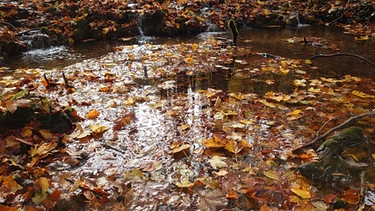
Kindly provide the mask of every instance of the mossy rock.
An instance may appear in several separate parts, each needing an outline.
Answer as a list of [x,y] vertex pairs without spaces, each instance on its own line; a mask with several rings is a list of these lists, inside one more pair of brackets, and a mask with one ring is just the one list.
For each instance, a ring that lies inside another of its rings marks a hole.
[[0,126],[1,130],[22,128],[27,124],[31,122],[39,122],[42,129],[47,129],[54,133],[64,133],[69,131],[73,127],[72,120],[74,109],[66,109],[54,108],[50,101],[46,99],[43,98],[39,99],[34,99],[30,101],[29,106],[18,107],[14,112],[6,111],[0,111]]
[[363,170],[367,165],[363,163],[358,163],[354,164],[350,163],[342,157],[342,152],[347,148],[353,147],[357,145],[364,144],[367,140],[361,128],[357,127],[350,127],[343,130],[332,136],[319,146],[320,147],[316,151],[319,157],[318,161],[314,161],[302,164],[297,169],[301,174],[303,176],[315,182],[327,182],[333,179],[335,173],[345,176],[350,172],[354,172],[359,170]]

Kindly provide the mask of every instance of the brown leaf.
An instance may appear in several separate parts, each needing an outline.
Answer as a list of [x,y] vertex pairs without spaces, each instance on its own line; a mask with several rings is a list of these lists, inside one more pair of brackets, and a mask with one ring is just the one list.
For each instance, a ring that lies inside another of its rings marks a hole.
[[198,190],[199,199],[198,200],[198,207],[203,210],[208,211],[214,211],[221,207],[223,207],[227,205],[227,199],[225,198],[225,194],[224,194],[218,189],[210,190],[212,189],[206,189],[202,190]]

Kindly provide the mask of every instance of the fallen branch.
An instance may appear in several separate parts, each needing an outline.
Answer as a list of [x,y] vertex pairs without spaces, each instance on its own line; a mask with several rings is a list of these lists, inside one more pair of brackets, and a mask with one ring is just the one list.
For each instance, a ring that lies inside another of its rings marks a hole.
[[340,130],[341,130],[347,127],[351,124],[358,119],[368,116],[375,116],[375,111],[371,111],[373,112],[358,115],[350,118],[341,124],[337,126],[332,128],[326,132],[326,133],[319,137],[318,137],[311,142],[303,145],[297,148],[292,151],[293,153],[298,154],[304,150],[304,149],[309,148],[317,149],[320,144],[330,135],[334,132]]
[[319,57],[327,57],[344,56],[350,56],[355,57],[367,62],[368,63],[374,66],[375,66],[375,63],[359,55],[348,53],[335,53],[333,54],[318,54],[311,57],[310,60],[312,60]]

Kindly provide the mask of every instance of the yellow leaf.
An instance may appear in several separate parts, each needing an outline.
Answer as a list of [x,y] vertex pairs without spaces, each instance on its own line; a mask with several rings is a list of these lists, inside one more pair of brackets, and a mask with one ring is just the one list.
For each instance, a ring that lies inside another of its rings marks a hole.
[[192,48],[194,51],[198,49],[198,44],[194,43],[192,44]]
[[194,63],[194,59],[190,57],[187,58],[186,57],[184,61],[188,64],[190,64]]
[[225,145],[225,149],[226,149],[230,152],[234,153],[235,154],[239,153],[244,147],[245,146],[243,146],[236,141],[232,140],[231,140]]
[[312,62],[310,59],[306,59],[308,60],[305,60],[305,63],[309,65],[313,63]]
[[280,68],[280,72],[283,74],[287,74],[290,70],[285,68]]
[[373,98],[371,99],[375,98],[375,96],[373,95],[366,94],[366,93],[355,90],[353,90],[352,93],[353,95],[363,98]]
[[372,154],[372,157],[375,161],[375,154]]
[[270,169],[272,170],[264,171],[263,173],[266,177],[276,180],[280,179],[279,178],[279,175],[277,171]]
[[268,107],[274,108],[277,106],[275,104],[267,102],[266,100],[257,100],[262,103]]
[[190,126],[188,125],[182,124],[180,127],[182,131],[183,131],[190,128]]
[[109,127],[108,126],[104,126],[97,124],[90,124],[89,126],[92,132],[97,134],[102,133],[109,129]]
[[203,144],[208,147],[215,147],[217,148],[224,147],[226,143],[226,140],[220,139],[219,137],[215,136],[214,137],[214,138],[207,139],[203,141]]
[[128,99],[124,101],[124,105],[132,105],[136,102],[135,101],[133,98],[129,97]]
[[176,186],[182,188],[186,188],[190,187],[195,183],[191,183],[188,178],[185,178],[180,182],[175,183]]
[[126,173],[124,177],[125,182],[127,180],[131,180],[133,181],[138,179],[142,179],[144,176],[143,172],[138,169],[134,169],[131,171]]
[[260,5],[265,5],[265,3],[260,1],[261,0],[257,0],[257,3]]
[[311,197],[311,195],[309,191],[302,187],[298,185],[297,185],[293,187],[292,186],[291,191],[300,197],[304,199],[312,198]]

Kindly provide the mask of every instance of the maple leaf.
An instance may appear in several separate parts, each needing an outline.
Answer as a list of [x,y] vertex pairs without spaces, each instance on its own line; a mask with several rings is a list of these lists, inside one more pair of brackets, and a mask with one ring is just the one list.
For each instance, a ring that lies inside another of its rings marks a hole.
[[225,157],[217,156],[213,156],[212,158],[208,160],[208,161],[213,168],[215,169],[220,168],[227,167],[227,163],[223,160],[227,159]]
[[205,190],[198,190],[198,194],[200,198],[198,200],[198,207],[203,210],[208,211],[214,211],[218,209],[219,207],[223,207],[227,205],[228,202],[224,194],[218,189],[213,190],[207,189],[203,189]]

